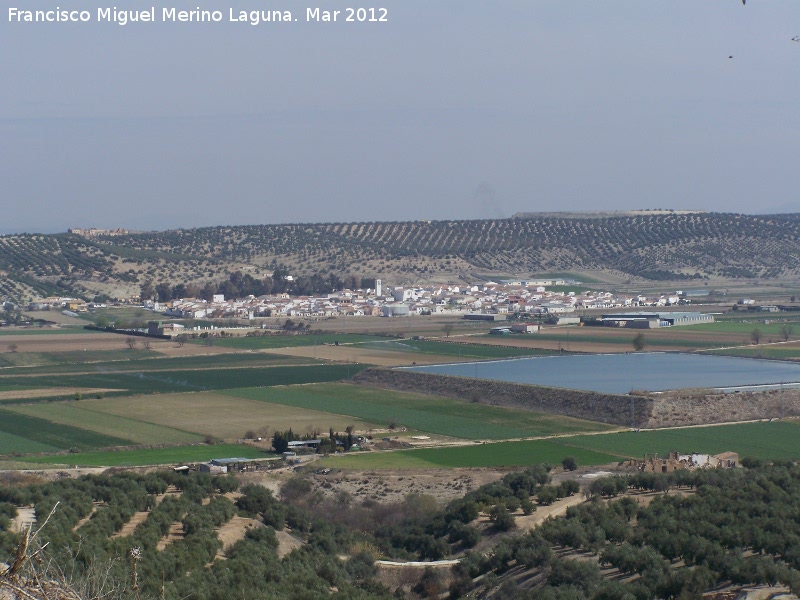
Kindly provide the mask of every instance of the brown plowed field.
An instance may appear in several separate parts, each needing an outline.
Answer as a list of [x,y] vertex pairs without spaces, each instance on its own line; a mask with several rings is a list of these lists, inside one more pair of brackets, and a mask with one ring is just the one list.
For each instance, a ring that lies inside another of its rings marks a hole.
[[[0,341],[0,345],[8,346],[13,344],[17,345],[16,352],[23,353],[49,353],[56,352],[124,350],[128,348],[125,335],[121,334],[99,332],[95,333],[23,335],[4,335]],[[171,356],[184,356],[207,355],[238,352],[238,349],[192,344],[184,344],[181,348],[175,341],[150,338],[137,337],[137,347],[141,348],[143,340],[148,340],[152,351]]]

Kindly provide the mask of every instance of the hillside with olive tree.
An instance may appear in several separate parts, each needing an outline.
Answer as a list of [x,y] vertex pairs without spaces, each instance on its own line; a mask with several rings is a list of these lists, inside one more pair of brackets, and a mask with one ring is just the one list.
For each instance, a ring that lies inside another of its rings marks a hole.
[[592,272],[595,279],[611,282],[742,280],[786,281],[800,278],[800,214],[756,215],[692,212],[644,211],[635,213],[585,215],[565,214],[524,214],[510,219],[224,226],[92,237],[69,234],[23,234],[0,236],[0,297],[20,302],[35,296],[72,293],[88,298],[100,294],[111,297],[136,295],[147,282],[201,286],[226,280],[236,271],[257,281],[273,276],[276,271],[317,282],[305,286],[309,292],[330,288],[330,283],[359,284],[361,279],[381,278],[398,285],[472,281],[482,276],[528,276],[545,273]]

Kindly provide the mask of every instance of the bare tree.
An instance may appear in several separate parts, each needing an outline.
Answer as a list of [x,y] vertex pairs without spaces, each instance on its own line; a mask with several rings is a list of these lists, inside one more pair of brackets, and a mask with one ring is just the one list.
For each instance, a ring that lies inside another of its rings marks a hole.
[[11,353],[16,353],[18,349],[18,345],[14,343],[13,343],[9,345],[8,348]]
[[448,339],[455,326],[455,324],[451,322],[446,322],[443,326],[443,331],[445,335]]
[[132,337],[127,337],[125,341],[129,349],[135,349],[137,345],[137,341],[136,338]]
[[176,336],[175,340],[179,347],[183,347],[183,346],[188,339],[188,334],[183,333]]
[[146,339],[142,341],[142,344],[144,349],[146,350],[150,350],[151,348],[151,344],[150,340]]
[[750,339],[753,345],[758,345],[761,339],[761,332],[758,328],[754,328],[751,332],[750,335]]
[[784,341],[788,341],[793,332],[792,326],[787,323],[782,325],[780,329],[780,333]]

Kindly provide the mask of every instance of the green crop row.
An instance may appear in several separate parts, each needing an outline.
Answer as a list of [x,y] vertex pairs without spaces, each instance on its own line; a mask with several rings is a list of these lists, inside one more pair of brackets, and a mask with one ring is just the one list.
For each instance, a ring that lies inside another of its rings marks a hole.
[[244,389],[227,391],[226,395],[351,416],[375,423],[393,424],[424,432],[466,439],[502,439],[543,436],[562,433],[605,430],[611,428],[607,425],[565,417],[485,404],[439,397],[378,389],[346,384],[322,384],[285,388]]

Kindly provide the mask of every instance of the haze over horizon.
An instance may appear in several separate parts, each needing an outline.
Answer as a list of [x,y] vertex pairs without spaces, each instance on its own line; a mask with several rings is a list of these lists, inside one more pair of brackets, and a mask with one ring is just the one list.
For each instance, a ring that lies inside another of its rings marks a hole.
[[[489,5],[456,1],[388,0],[389,23],[304,23],[306,0],[275,0],[266,7],[230,0],[225,7],[292,9],[301,22],[260,24],[17,24],[1,18],[0,175],[2,182],[0,233],[65,231],[69,226],[158,230],[218,225],[502,218],[521,212],[606,211],[663,208],[758,214],[800,211],[800,110],[800,44],[790,40],[800,32],[800,4],[793,0],[740,2],[732,0],[654,2],[614,1],[499,0]],[[137,0],[119,0],[117,8],[147,9]],[[343,9],[347,2],[326,0],[323,9]]]

